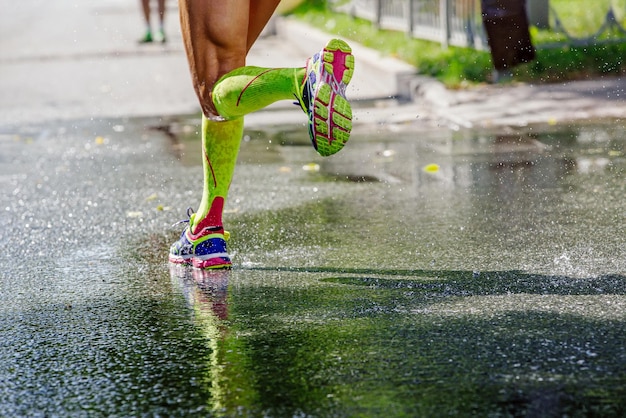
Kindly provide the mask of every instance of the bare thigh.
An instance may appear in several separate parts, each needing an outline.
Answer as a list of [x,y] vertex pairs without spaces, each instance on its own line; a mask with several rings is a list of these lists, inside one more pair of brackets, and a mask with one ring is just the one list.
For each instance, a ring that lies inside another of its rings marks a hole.
[[214,84],[220,77],[234,69],[244,66],[248,52],[269,20],[280,0],[179,0],[181,27],[193,83],[203,111],[207,116],[216,114],[210,96]]

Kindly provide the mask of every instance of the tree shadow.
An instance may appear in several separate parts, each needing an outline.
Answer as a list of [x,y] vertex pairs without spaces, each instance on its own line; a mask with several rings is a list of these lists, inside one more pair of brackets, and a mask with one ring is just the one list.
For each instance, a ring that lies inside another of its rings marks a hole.
[[[230,315],[227,323],[238,342],[237,352],[225,353],[224,362],[245,366],[252,403],[228,405],[233,409],[283,416],[310,414],[324,416],[524,416],[535,417],[568,416],[622,416],[626,409],[626,353],[624,343],[626,322],[618,315],[608,318],[575,314],[569,311],[535,310],[523,305],[515,310],[499,310],[477,305],[472,313],[449,310],[440,312],[422,308],[456,300],[471,300],[471,296],[520,294],[525,295],[624,295],[625,276],[617,274],[585,278],[527,273],[520,271],[414,270],[272,267],[236,267],[231,278],[236,284],[229,286],[228,302]],[[274,276],[287,281],[285,273],[330,275],[319,279],[320,286],[275,286],[261,279]],[[238,391],[235,386],[223,388],[227,393]]]
[[[240,267],[241,270],[272,271],[306,273],[326,273],[350,275],[350,276],[327,277],[319,280],[324,282],[368,287],[374,289],[404,289],[445,292],[451,296],[488,295],[495,295],[515,293],[524,293],[550,295],[626,295],[626,276],[621,274],[608,274],[582,278],[563,275],[551,275],[531,273],[518,270],[490,271],[417,269],[388,269],[313,267]],[[396,276],[401,278],[384,278]],[[363,277],[353,277],[355,274]]]

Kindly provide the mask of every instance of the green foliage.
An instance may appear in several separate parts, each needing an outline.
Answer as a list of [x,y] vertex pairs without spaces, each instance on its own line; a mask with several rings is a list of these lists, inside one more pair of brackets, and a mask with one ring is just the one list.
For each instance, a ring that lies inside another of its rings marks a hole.
[[550,5],[559,17],[567,32],[574,36],[580,37],[589,36],[600,28],[604,22],[607,13],[612,3],[618,3],[611,0],[551,0]]
[[[352,39],[385,55],[395,57],[414,65],[421,74],[432,76],[452,88],[488,81],[492,70],[490,52],[456,47],[442,48],[439,43],[414,39],[401,32],[377,29],[371,22],[344,14],[332,12],[326,6],[324,0],[318,0],[313,2],[304,2],[293,12],[298,18],[314,26],[347,39]],[[537,55],[535,61],[514,68],[514,79],[531,82],[552,82],[624,74],[626,69],[623,57],[626,57],[626,43],[608,43],[584,47],[541,48],[550,44],[565,41],[565,36],[548,30],[538,30],[533,27],[530,34],[537,49]],[[608,10],[608,6],[595,8],[596,13],[587,14],[584,7],[567,8],[570,2],[555,0],[553,6],[568,11],[562,18],[572,22],[571,29],[581,36],[586,36],[584,28],[594,23],[593,27],[599,27],[603,18],[598,11]],[[571,15],[578,10],[579,17]]]
[[626,72],[626,64],[623,59],[626,55],[626,44],[609,43],[584,47],[567,47],[552,49],[540,49],[537,53],[537,59],[526,66],[523,71],[517,71],[516,76],[519,80],[530,81],[551,82],[558,81],[596,77],[610,75],[619,75]]

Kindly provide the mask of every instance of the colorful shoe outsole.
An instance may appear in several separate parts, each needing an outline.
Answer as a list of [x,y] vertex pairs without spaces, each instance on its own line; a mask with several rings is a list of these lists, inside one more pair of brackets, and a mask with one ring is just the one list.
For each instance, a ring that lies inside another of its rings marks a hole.
[[345,90],[353,75],[354,69],[354,59],[350,46],[341,39],[331,39],[322,50],[307,61],[306,72],[301,98],[298,98],[301,107],[307,113],[309,120],[308,126],[310,138],[315,149],[321,156],[329,156],[341,150],[349,138],[352,127],[352,112],[351,107],[345,96]]

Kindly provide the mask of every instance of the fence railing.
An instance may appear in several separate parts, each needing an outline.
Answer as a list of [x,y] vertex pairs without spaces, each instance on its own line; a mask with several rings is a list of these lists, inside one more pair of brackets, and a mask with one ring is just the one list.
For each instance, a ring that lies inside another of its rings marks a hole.
[[[593,44],[609,42],[626,42],[626,30],[616,17],[616,12],[612,3],[605,16],[601,26],[588,36],[578,36],[569,32],[556,11],[550,7],[550,12],[553,18],[553,30],[564,35],[567,40],[566,44],[578,46],[587,46]],[[563,43],[557,44],[556,47],[562,46]],[[550,47],[553,45],[549,44],[543,47]]]
[[344,12],[373,22],[383,29],[403,31],[416,38],[439,42],[445,46],[450,45],[480,49],[487,49],[486,37],[482,24],[479,0],[352,0],[348,2],[337,2],[334,8],[338,11]]
[[[468,47],[480,50],[488,50],[488,46],[482,20],[480,0],[335,0],[332,5],[335,10],[368,20],[385,29],[403,31],[416,38],[438,42],[444,47],[451,46]],[[554,32],[565,34],[566,41],[537,46],[540,48],[560,47],[566,45],[589,45],[600,42],[626,42],[626,30],[618,21],[612,5],[609,6],[604,23],[593,35],[585,38],[578,38],[565,30],[561,20],[554,9],[549,7],[548,0],[527,0],[531,23],[541,28],[548,28],[551,20]]]

